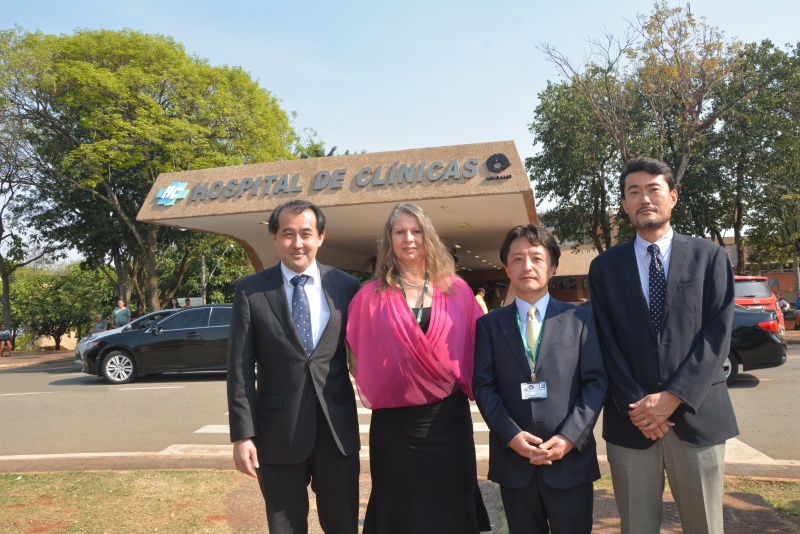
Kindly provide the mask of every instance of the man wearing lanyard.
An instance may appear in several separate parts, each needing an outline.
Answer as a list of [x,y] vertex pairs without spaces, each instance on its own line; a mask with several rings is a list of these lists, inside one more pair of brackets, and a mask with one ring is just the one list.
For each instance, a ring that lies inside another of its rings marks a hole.
[[534,225],[520,225],[511,229],[501,247],[500,256],[517,297],[514,303],[491,312],[477,320],[473,391],[479,408],[491,431],[489,479],[499,484],[510,533],[520,532],[587,533],[592,530],[593,482],[600,477],[593,429],[605,399],[608,382],[591,311],[555,300],[548,293],[549,280],[555,275],[560,255],[558,243],[548,230]]

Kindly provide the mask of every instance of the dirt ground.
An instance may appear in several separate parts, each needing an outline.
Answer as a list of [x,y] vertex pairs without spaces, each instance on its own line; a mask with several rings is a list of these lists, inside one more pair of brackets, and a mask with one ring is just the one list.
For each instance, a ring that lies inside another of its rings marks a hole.
[[[799,531],[792,524],[779,516],[761,496],[745,493],[726,493],[724,500],[724,529],[726,534],[750,534],[756,531],[762,534],[793,532]],[[227,496],[227,512],[229,524],[237,534],[253,534],[267,531],[263,500],[256,481],[243,478],[237,489]],[[618,533],[620,529],[618,512],[611,489],[596,489],[595,493],[594,512],[594,532],[602,534]],[[483,479],[480,486],[493,526],[493,533],[507,533],[499,487],[495,484]],[[666,489],[662,523],[662,533],[682,533],[681,526],[676,506],[668,489]],[[361,519],[365,513],[370,491],[370,479],[367,473],[361,477]],[[316,518],[313,494],[309,489],[311,504],[309,523],[309,534],[323,534]]]

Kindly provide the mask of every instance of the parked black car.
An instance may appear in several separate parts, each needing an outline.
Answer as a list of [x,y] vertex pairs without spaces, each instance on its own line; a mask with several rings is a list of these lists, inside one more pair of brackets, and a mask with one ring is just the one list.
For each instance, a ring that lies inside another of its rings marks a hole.
[[119,384],[131,382],[140,375],[172,372],[210,370],[226,370],[228,335],[231,317],[231,305],[206,305],[179,310],[164,318],[148,328],[123,331],[98,338],[97,343],[87,349],[82,356],[82,372],[103,377],[110,383]]
[[779,336],[779,322],[775,311],[766,310],[762,311],[752,311],[737,305],[734,314],[730,355],[723,366],[729,386],[738,376],[740,366],[746,371],[774,367],[782,365],[786,362],[787,348],[784,339]]
[[[740,366],[745,371],[774,367],[782,365],[786,362],[786,354],[787,348],[785,342],[779,334],[779,323],[775,312],[767,310],[761,311],[754,311],[735,304],[730,352],[723,365],[727,384],[730,385],[737,378]],[[586,301],[580,305],[591,309],[591,301]]]

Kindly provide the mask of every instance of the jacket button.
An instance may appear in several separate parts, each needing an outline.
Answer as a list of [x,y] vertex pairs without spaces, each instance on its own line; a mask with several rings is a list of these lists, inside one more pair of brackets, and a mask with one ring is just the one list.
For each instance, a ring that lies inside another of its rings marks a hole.
[[310,398],[312,398],[316,396],[316,395],[315,391],[309,391],[307,395]]
[[660,382],[656,384],[656,388],[658,392],[659,390],[660,392],[662,385]]
[[651,350],[654,355],[657,355],[658,353],[658,348],[652,348]]

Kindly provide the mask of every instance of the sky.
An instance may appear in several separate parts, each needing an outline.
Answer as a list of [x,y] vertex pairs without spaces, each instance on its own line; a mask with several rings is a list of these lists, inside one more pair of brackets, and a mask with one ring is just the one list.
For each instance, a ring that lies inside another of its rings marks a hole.
[[[0,0],[0,28],[7,29],[19,24],[24,30],[66,35],[78,29],[131,29],[170,36],[184,45],[188,53],[207,59],[211,65],[238,65],[280,100],[283,110],[296,113],[295,129],[313,128],[329,149],[374,152],[506,140],[514,140],[523,159],[536,153],[529,129],[540,93],[549,82],[561,80],[557,67],[548,62],[538,47],[546,42],[581,64],[588,50],[587,40],[609,32],[620,35],[637,14],[649,14],[653,3],[641,0],[572,1],[514,0],[483,1],[463,0],[278,1],[270,0],[143,0],[121,2],[112,0]],[[768,39],[779,45],[800,41],[800,3],[796,0],[692,0],[690,10],[724,32],[726,37],[750,42]]]

